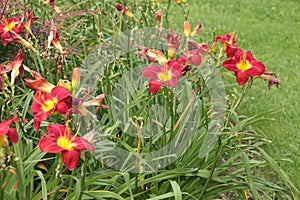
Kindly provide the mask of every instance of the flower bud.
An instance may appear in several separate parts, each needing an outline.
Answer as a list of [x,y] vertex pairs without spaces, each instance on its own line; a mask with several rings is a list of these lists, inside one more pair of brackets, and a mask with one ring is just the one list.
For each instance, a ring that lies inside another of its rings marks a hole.
[[184,34],[186,38],[189,38],[191,36],[191,32],[190,23],[187,21],[185,21],[184,24]]
[[81,75],[80,72],[80,68],[75,68],[73,69],[72,80],[72,90],[75,91],[79,88],[80,83],[80,79]]
[[69,81],[60,79],[58,82],[58,86],[61,86],[65,88],[71,93],[72,93],[73,89],[72,91],[72,86],[70,82]]

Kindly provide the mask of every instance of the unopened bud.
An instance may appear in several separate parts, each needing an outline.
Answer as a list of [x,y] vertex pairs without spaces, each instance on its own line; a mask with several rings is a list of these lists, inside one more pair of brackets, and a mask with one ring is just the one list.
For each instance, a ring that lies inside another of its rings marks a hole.
[[191,36],[191,32],[190,23],[187,21],[185,21],[184,24],[184,34],[186,38],[189,38]]
[[75,68],[73,69],[72,80],[72,90],[75,91],[79,88],[80,82],[81,73],[80,72],[80,68]]

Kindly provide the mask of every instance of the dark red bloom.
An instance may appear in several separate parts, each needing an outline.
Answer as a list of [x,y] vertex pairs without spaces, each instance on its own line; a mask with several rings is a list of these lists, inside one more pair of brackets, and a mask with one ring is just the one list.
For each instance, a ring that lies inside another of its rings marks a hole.
[[237,81],[239,85],[244,85],[248,80],[250,75],[251,76],[258,76],[262,75],[265,71],[265,67],[264,64],[256,60],[255,59],[252,55],[250,51],[244,52],[242,50],[238,50],[235,54],[234,58],[231,58],[223,62],[223,67],[227,69],[235,72],[236,78]]
[[31,111],[33,112],[34,116],[34,128],[35,130],[39,129],[40,125],[41,122],[46,120],[47,119],[49,115],[56,113],[62,114],[66,114],[71,110],[72,102],[72,96],[70,92],[65,88],[61,86],[57,86],[52,89],[50,94],[47,93],[42,91],[37,91],[34,96],[34,100],[31,107]]
[[172,88],[176,87],[177,86],[178,80],[182,75],[186,73],[185,67],[180,64],[186,61],[186,60],[182,58],[183,59],[169,61],[165,64],[157,66],[152,66],[146,67],[144,68],[142,73],[143,77],[151,79],[149,81],[150,91],[152,94],[156,94],[162,86],[162,85],[166,85]]
[[5,18],[2,19],[2,24],[0,24],[0,35],[3,45],[5,46],[10,42],[6,39],[9,39],[13,37],[13,36],[11,33],[13,32],[17,34],[19,34],[22,30],[23,29],[22,25],[23,21],[23,17],[22,16],[18,16],[16,17],[7,19]]
[[9,128],[9,127],[12,123],[19,122],[19,118],[13,118],[9,120],[5,120],[0,123],[0,147],[2,147],[5,140],[4,136],[7,135],[8,139],[14,143],[16,144],[18,141],[18,136],[16,128]]
[[239,47],[235,45],[237,41],[235,38],[235,33],[233,32],[229,33],[231,34],[226,34],[222,36],[217,36],[215,39],[216,42],[221,42],[223,46],[223,50],[226,52],[226,56],[229,58],[231,58],[233,57],[235,52],[240,49]]
[[40,149],[42,152],[57,153],[61,153],[62,159],[64,164],[69,170],[73,170],[77,165],[80,159],[81,151],[84,150],[94,150],[94,147],[84,138],[76,136],[72,136],[72,132],[68,129],[68,126],[59,124],[49,124],[47,127],[48,135],[40,140],[39,144],[38,144]]

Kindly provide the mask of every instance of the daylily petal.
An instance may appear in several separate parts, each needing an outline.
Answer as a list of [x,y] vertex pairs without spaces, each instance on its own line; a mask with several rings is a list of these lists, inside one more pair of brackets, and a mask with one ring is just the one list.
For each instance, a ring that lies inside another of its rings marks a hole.
[[263,65],[264,64],[255,60],[251,61],[250,63],[252,67],[248,70],[245,72],[250,76],[257,76],[262,75],[265,71],[265,66]]
[[44,79],[40,74],[35,71],[31,70],[32,73],[34,77],[34,80],[28,79],[29,78],[24,79],[27,86],[32,89],[35,90],[43,91],[47,93],[50,93],[51,91],[55,86]]
[[51,91],[51,94],[52,96],[57,98],[57,101],[60,101],[71,96],[72,96],[70,92],[64,87],[60,86],[58,86],[54,87]]
[[170,79],[171,80],[165,82],[165,84],[172,88],[175,88],[176,87],[178,83],[177,78],[174,78]]
[[9,128],[7,135],[8,139],[11,141],[16,144],[18,141],[18,136],[16,128]]
[[242,86],[243,85],[248,81],[249,77],[250,76],[246,75],[248,74],[242,71],[238,71],[237,73],[236,71],[236,79],[238,83],[238,84]]
[[80,159],[81,152],[78,150],[66,150],[62,151],[62,159],[64,164],[69,170],[73,170],[77,165]]
[[152,94],[156,94],[158,92],[162,85],[162,83],[158,81],[154,80],[150,80],[149,83],[150,91]]
[[189,58],[189,60],[192,64],[196,66],[200,66],[202,62],[202,60],[200,54],[195,54]]
[[0,135],[5,135],[7,134],[9,130],[9,126],[13,123],[15,122],[19,122],[19,118],[13,118],[9,120],[5,120],[0,123]]
[[72,143],[76,143],[76,145],[75,149],[78,150],[94,150],[94,148],[86,139],[78,137],[75,137],[72,142]]
[[224,62],[222,66],[227,69],[229,70],[236,71],[238,70],[236,66],[237,62],[237,61],[233,59],[231,59],[224,61]]
[[65,150],[57,145],[57,143],[49,136],[47,136],[45,137],[40,140],[38,145],[39,147],[42,152],[57,153],[62,151]]
[[144,67],[142,72],[142,76],[146,78],[155,79],[157,79],[157,74],[160,72],[162,72],[161,66],[150,66],[148,67]]
[[50,113],[49,112],[45,112],[43,113],[39,113],[34,115],[34,129],[37,130],[40,128],[40,125],[42,121],[44,121],[49,117]]
[[72,137],[71,135],[72,135],[70,130],[66,130],[67,126],[66,125],[56,124],[49,124],[47,127],[48,135],[52,138],[54,139],[52,140],[56,140],[60,137],[64,136],[68,138],[70,141]]

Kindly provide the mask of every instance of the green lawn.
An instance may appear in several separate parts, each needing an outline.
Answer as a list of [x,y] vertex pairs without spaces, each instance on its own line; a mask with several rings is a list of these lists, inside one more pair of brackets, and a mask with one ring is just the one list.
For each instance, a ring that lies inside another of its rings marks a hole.
[[[274,155],[280,162],[284,169],[294,177],[297,173],[300,180],[300,174],[299,170],[300,166],[300,125],[299,121],[300,117],[299,101],[300,97],[299,89],[300,69],[299,62],[300,64],[300,4],[298,0],[289,0],[285,1],[277,0],[246,0],[242,1],[236,0],[200,0],[189,0],[190,11],[189,18],[192,28],[199,21],[203,23],[203,28],[201,33],[203,38],[207,38],[212,37],[212,30],[216,27],[216,34],[221,35],[236,30],[239,42],[238,45],[245,50],[251,50],[255,58],[263,62],[269,71],[273,71],[277,73],[278,77],[282,82],[279,89],[274,86],[269,92],[266,87],[267,83],[262,81],[255,81],[254,86],[242,103],[240,107],[240,113],[249,116],[264,112],[273,112],[263,115],[266,117],[274,118],[276,121],[265,121],[257,124],[257,128],[262,129],[273,142],[272,150],[274,151]],[[170,25],[180,31],[183,18],[179,18]],[[176,5],[172,7],[173,13],[181,12]]]

